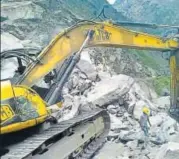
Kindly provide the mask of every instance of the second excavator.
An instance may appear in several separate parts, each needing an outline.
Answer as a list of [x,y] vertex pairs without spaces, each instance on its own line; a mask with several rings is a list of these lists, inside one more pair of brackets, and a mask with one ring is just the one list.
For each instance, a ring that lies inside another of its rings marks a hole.
[[[16,51],[12,51],[1,53],[2,60],[16,56],[19,66],[17,71],[18,75],[17,78],[1,80],[1,152],[1,158],[6,159],[47,158],[59,159],[82,158],[91,158],[98,149],[99,149],[110,129],[110,119],[108,114],[105,110],[97,109],[90,112],[84,112],[67,121],[58,122],[58,111],[55,119],[52,115],[55,107],[59,111],[63,104],[62,89],[80,58],[80,56],[84,48],[97,46],[110,47],[130,48],[163,51],[170,51],[171,87],[171,106],[170,113],[172,117],[179,121],[179,47],[179,42],[175,39],[167,39],[144,33],[132,31],[113,23],[85,21],[76,24],[56,36],[46,48],[39,53],[35,58],[24,53]],[[50,86],[46,90],[35,85],[41,80],[45,81]],[[24,66],[21,60],[30,61]],[[12,143],[12,138],[16,140]],[[43,126],[49,123],[47,127]]]

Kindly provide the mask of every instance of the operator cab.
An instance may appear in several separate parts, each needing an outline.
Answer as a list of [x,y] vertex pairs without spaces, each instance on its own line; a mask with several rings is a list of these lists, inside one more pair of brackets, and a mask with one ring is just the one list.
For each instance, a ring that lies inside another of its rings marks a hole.
[[47,114],[46,105],[44,105],[43,100],[34,92],[32,90],[22,86],[12,86],[10,81],[8,80],[4,80],[6,81],[1,81],[1,103],[0,107],[1,111],[0,122],[0,134],[4,134],[6,133],[13,132],[29,127],[37,125],[39,123],[43,122],[47,116]]

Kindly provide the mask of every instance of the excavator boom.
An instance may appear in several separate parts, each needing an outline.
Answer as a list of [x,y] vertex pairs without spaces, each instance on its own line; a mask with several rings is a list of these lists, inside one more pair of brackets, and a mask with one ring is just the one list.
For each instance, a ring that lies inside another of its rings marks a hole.
[[119,26],[107,23],[84,22],[76,25],[66,30],[55,37],[51,42],[39,55],[36,62],[30,64],[27,68],[23,76],[19,80],[16,84],[20,84],[30,86],[34,85],[35,83],[58,65],[62,64],[68,57],[79,50],[86,37],[88,31],[93,30],[94,32],[94,36],[86,47],[100,46],[107,47],[120,47],[129,48],[144,49],[164,51],[176,50],[179,46],[178,42],[171,40],[166,41],[162,38],[147,34],[132,31]]

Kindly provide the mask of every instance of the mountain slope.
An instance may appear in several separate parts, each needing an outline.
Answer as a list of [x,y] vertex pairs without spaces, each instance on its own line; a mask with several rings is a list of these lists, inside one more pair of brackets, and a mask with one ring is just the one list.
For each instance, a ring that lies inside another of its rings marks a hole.
[[179,1],[177,0],[134,0],[116,0],[116,1],[113,6],[115,8],[119,11],[123,13],[126,17],[133,19],[134,21],[145,22],[155,23],[162,24],[168,24],[179,25]]
[[31,40],[35,43],[44,46],[58,33],[67,27],[75,24],[79,20],[89,20],[96,17],[100,12],[104,5],[107,5],[106,13],[109,18],[117,20],[123,20],[126,18],[122,14],[118,13],[112,6],[108,4],[106,0],[64,0],[66,1],[60,0],[53,0],[55,1],[49,0],[11,0],[7,1],[3,0],[1,7],[1,22],[2,20],[1,28],[2,32],[8,32],[16,37],[21,40]]

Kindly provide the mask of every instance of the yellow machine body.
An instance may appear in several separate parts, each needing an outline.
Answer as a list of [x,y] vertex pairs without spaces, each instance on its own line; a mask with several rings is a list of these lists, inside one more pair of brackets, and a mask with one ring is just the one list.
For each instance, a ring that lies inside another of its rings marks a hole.
[[38,94],[31,89],[24,86],[17,86],[19,85],[13,86],[11,85],[10,81],[1,81],[1,121],[0,130],[1,134],[17,131],[23,129],[34,126],[45,121],[48,116],[48,112],[46,108],[46,104],[41,98]]
[[171,104],[175,107],[179,107],[179,50],[172,52],[172,54],[170,58],[170,63],[171,79]]
[[122,27],[115,25],[107,23],[97,23],[83,22],[85,23],[80,23],[68,29],[56,36],[46,48],[39,54],[37,58],[37,62],[33,62],[28,65],[25,72],[16,84],[12,86],[9,81],[1,81],[1,134],[13,132],[33,126],[45,121],[49,114],[46,107],[47,105],[43,100],[36,92],[29,88],[55,68],[60,65],[69,57],[74,53],[78,51],[83,43],[89,30],[93,30],[94,34],[87,47],[99,46],[110,47],[119,47],[128,48],[143,49],[163,51],[173,51],[170,62],[172,76],[171,77],[171,81],[172,103],[176,103],[176,101],[179,96],[179,53],[175,51],[179,48],[179,43],[174,40],[165,40],[159,37],[148,34],[132,31]]

